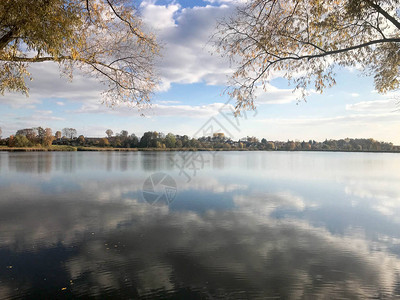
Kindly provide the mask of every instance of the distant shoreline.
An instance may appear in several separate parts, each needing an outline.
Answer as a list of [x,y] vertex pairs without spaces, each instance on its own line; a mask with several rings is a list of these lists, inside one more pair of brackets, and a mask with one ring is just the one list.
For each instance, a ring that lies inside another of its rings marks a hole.
[[369,150],[351,150],[347,151],[343,150],[315,150],[317,149],[309,150],[285,150],[281,149],[277,150],[244,149],[229,149],[197,148],[137,148],[118,148],[106,147],[102,148],[96,147],[85,147],[63,146],[53,146],[48,148],[40,147],[14,147],[0,146],[0,151],[11,152],[79,152],[140,152],[147,152],[151,151],[156,152],[171,152],[175,151],[184,152],[206,151],[215,152],[230,152],[234,151],[243,152],[252,152],[256,151],[261,152],[332,152],[355,153],[400,153],[399,151],[385,151],[379,150],[375,151]]

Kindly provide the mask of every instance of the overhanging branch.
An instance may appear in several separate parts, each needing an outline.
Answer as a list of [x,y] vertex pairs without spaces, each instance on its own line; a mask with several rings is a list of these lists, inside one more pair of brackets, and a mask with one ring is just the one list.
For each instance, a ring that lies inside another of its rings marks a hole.
[[378,12],[380,13],[387,19],[395,26],[400,30],[400,25],[399,21],[398,21],[386,11],[380,6],[372,1],[370,0],[365,0],[366,2]]
[[319,58],[323,57],[342,53],[347,52],[354,50],[359,49],[373,45],[377,44],[390,43],[400,43],[400,38],[389,38],[387,39],[383,39],[370,41],[362,44],[356,45],[346,48],[335,50],[326,51],[322,53],[317,54],[313,54],[300,56],[296,56],[282,57],[272,62],[271,64],[286,60],[297,60],[308,59]]

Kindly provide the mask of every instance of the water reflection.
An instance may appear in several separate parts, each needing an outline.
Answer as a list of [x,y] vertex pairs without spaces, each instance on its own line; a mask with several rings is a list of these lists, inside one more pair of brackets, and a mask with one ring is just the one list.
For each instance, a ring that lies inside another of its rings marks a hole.
[[[390,172],[400,165],[400,159],[395,156],[365,156],[339,154],[314,156],[286,153],[229,153],[217,153],[218,162],[207,166],[189,183],[179,179],[178,171],[168,164],[169,153],[94,153],[10,154],[1,156],[0,185],[0,298],[28,297],[32,298],[83,297],[94,296],[128,298],[263,298],[270,297],[293,298],[389,298],[399,295],[400,245],[400,224],[395,216],[400,198],[399,174]],[[141,199],[141,186],[148,175],[154,170],[168,172],[178,180],[178,194],[171,206],[151,206]],[[394,210],[391,215],[381,207]]]
[[32,173],[37,173],[37,174],[50,172],[52,167],[52,161],[53,157],[51,153],[44,152],[40,156],[35,153],[31,153],[27,152],[22,154],[14,153],[10,153],[8,160],[9,167],[10,171]]
[[174,167],[169,158],[173,157],[176,153],[162,152],[142,152],[136,153],[114,152],[109,151],[100,153],[98,152],[90,153],[91,156],[88,157],[88,153],[60,152],[62,153],[41,152],[37,153],[33,152],[17,153],[3,153],[0,157],[4,162],[0,164],[0,170],[6,168],[3,164],[8,163],[8,170],[12,172],[41,174],[56,171],[71,173],[87,169],[97,169],[106,170],[110,172],[115,171],[125,171],[140,168],[138,169],[149,171],[155,171],[161,169],[166,170],[170,170]]

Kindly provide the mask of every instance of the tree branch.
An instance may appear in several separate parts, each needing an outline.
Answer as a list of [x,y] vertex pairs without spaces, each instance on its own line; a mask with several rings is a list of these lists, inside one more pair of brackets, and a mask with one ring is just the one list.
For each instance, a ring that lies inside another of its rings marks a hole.
[[1,50],[7,46],[14,38],[13,39],[14,30],[10,30],[4,35],[0,38],[0,50]]
[[276,61],[274,61],[274,63],[279,61],[288,60],[295,60],[308,59],[319,58],[331,55],[333,55],[358,49],[377,44],[386,43],[400,43],[400,38],[386,38],[388,39],[383,39],[370,41],[365,43],[349,47],[336,50],[325,51],[325,52],[318,54],[314,54],[295,57],[285,57],[281,58]]
[[400,23],[392,16],[380,6],[372,1],[370,0],[365,0],[366,2],[378,12],[380,13],[394,25],[399,29],[400,29]]
[[153,42],[143,36],[144,35],[139,34],[135,28],[133,28],[132,24],[120,15],[116,10],[110,1],[111,0],[106,0],[112,10],[117,17],[122,21],[128,25],[131,30],[140,40],[144,40],[150,43],[150,44],[154,44]]

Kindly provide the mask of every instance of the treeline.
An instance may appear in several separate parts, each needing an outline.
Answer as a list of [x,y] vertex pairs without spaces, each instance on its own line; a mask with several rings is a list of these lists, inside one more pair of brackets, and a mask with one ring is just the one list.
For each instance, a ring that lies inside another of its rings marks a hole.
[[0,139],[0,144],[12,147],[33,147],[38,146],[45,147],[49,147],[53,145],[62,145],[80,147],[124,148],[186,149],[247,150],[268,150],[272,151],[276,150],[293,151],[372,151],[395,152],[400,151],[400,146],[394,146],[392,143],[380,142],[373,139],[354,139],[326,140],[323,142],[317,142],[313,140],[305,141],[269,141],[264,138],[260,140],[255,137],[247,137],[237,140],[233,140],[227,137],[222,133],[215,133],[211,136],[205,136],[198,138],[191,138],[186,135],[176,135],[171,133],[165,134],[160,132],[150,131],[144,133],[140,138],[134,134],[130,134],[125,129],[115,135],[111,129],[106,130],[106,136],[102,138],[85,137],[82,135],[77,136],[77,130],[73,128],[65,128],[61,131],[54,132],[49,128],[38,127],[18,130],[16,134],[4,139]]

